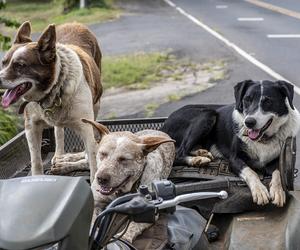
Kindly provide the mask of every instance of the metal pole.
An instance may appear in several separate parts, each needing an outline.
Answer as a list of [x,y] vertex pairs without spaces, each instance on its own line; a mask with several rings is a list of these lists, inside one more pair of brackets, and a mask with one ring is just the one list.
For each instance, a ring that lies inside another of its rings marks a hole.
[[86,0],[80,0],[80,8],[85,8],[86,6]]

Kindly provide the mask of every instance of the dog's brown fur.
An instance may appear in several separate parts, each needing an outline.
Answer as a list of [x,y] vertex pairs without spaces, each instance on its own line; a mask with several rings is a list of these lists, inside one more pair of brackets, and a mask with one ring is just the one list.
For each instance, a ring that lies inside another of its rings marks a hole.
[[63,44],[71,44],[79,47],[87,53],[93,58],[94,58],[96,64],[99,68],[101,74],[101,63],[102,55],[97,41],[95,37],[87,27],[79,23],[66,23],[68,24],[64,24],[57,27],[56,31],[58,42],[59,42]]
[[29,21],[20,26],[11,49],[7,52],[2,61],[2,68],[0,72],[0,87],[9,89],[7,93],[16,93],[13,99],[6,95],[2,104],[7,107],[22,97],[28,103],[25,109],[25,129],[31,154],[32,168],[33,174],[43,174],[43,169],[40,154],[41,135],[43,128],[50,125],[55,127],[56,149],[53,164],[64,152],[64,139],[63,127],[70,127],[80,134],[84,141],[91,169],[91,178],[93,178],[96,169],[95,148],[95,142],[92,128],[88,125],[82,123],[80,118],[94,119],[100,109],[100,98],[102,94],[101,74],[101,52],[96,38],[86,26],[76,23],[65,24],[57,27],[50,24],[35,43],[30,38],[31,29]]
[[[71,49],[75,51],[79,57],[83,66],[83,69],[85,77],[87,81],[92,92],[93,98],[93,102],[94,104],[98,102],[102,94],[102,88],[100,74],[97,74],[98,71],[97,66],[90,58],[91,58],[85,51],[74,45],[68,45]],[[97,60],[94,57],[95,61]]]

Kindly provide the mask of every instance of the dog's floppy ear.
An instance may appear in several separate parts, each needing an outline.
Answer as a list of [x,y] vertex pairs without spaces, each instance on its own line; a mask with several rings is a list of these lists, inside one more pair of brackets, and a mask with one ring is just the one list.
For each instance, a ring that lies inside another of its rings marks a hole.
[[29,21],[26,21],[20,26],[14,39],[14,42],[12,43],[17,44],[15,43],[20,44],[30,42],[32,42],[31,37],[30,39],[31,33],[31,25]]
[[240,82],[235,85],[234,88],[234,92],[236,105],[236,109],[241,113],[243,112],[243,103],[242,101],[248,87],[255,83],[254,81],[250,80],[246,80],[241,82]]
[[285,81],[282,80],[274,82],[279,86],[281,92],[288,98],[288,101],[291,108],[294,109],[293,103],[294,91],[294,86],[291,84]]
[[54,24],[50,24],[45,30],[42,34],[38,41],[38,50],[40,55],[40,59],[42,64],[48,64],[54,61],[56,57],[56,31],[55,26]]
[[141,136],[142,142],[141,146],[144,153],[146,155],[151,152],[153,151],[159,146],[164,143],[171,142],[175,143],[175,140],[172,139],[167,137],[159,136],[143,136],[142,138]]
[[109,129],[105,126],[95,121],[90,120],[86,119],[82,118],[84,119],[81,119],[82,122],[91,124],[94,128],[95,127],[100,134],[101,136],[102,138],[102,136],[110,133]]

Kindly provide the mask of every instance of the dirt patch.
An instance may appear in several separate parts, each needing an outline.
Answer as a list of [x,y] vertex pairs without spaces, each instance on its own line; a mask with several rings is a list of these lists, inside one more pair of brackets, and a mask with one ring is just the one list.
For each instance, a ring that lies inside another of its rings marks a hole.
[[172,101],[177,101],[185,96],[194,94],[205,90],[213,86],[221,80],[227,77],[226,63],[221,60],[217,61],[213,61],[201,64],[190,63],[178,64],[176,69],[172,68],[172,74],[166,69],[162,69],[161,74],[166,77],[159,80],[159,81],[151,83],[147,89],[142,89],[130,90],[127,88],[123,87],[115,89],[109,89],[105,91],[101,101],[101,110],[98,118],[103,119],[114,118],[132,115],[141,112],[145,112],[145,116],[150,117],[161,104]]

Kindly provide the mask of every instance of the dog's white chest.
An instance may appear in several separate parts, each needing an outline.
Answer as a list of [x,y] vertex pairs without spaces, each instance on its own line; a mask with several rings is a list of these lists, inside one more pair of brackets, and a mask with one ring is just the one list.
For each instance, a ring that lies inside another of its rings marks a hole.
[[277,140],[272,143],[265,143],[267,144],[255,142],[248,140],[246,144],[246,150],[250,157],[257,160],[259,163],[260,167],[264,167],[266,164],[280,156],[281,147],[280,143]]

